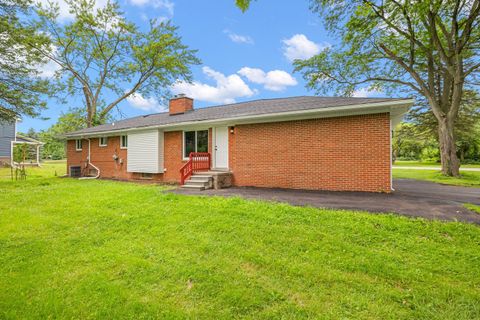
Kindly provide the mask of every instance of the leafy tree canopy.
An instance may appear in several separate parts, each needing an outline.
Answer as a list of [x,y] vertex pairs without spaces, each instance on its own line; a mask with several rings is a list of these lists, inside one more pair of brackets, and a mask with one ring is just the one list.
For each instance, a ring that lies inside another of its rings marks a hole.
[[45,107],[45,102],[42,98],[50,92],[48,82],[40,77],[39,66],[46,62],[46,58],[36,49],[48,48],[49,40],[47,36],[39,32],[37,28],[21,17],[27,17],[31,12],[30,1],[26,0],[0,0],[0,120],[11,120],[22,115],[37,116],[39,111]]
[[[364,86],[389,93],[403,91],[423,97],[427,102],[437,122],[438,139],[440,147],[443,173],[447,175],[458,176],[460,163],[456,154],[456,145],[454,127],[461,107],[464,89],[478,89],[480,68],[480,0],[411,0],[407,1],[391,0],[311,0],[311,10],[317,13],[323,18],[327,30],[341,41],[340,46],[327,48],[319,54],[307,60],[298,60],[294,62],[295,70],[302,72],[309,86],[321,93],[329,92],[333,90],[342,95],[351,95],[356,88]],[[247,9],[251,1],[247,0],[239,0],[235,3],[243,10]]]
[[337,48],[328,48],[318,55],[304,61],[299,60],[295,61],[295,70],[303,72],[309,86],[321,92],[333,89],[340,93],[349,95],[359,86],[366,84],[371,88],[388,92],[392,90],[402,90],[419,95],[426,100],[437,122],[437,129],[442,161],[442,170],[444,174],[458,176],[460,163],[457,156],[454,126],[459,113],[465,88],[473,88],[477,85],[480,68],[479,52],[480,48],[480,0],[423,0],[409,1],[387,0],[378,1],[365,0],[336,1],[332,0],[313,0],[311,9],[323,17],[328,30],[342,39],[342,45]]
[[175,80],[191,80],[190,65],[200,63],[195,55],[196,51],[190,49],[182,43],[176,27],[167,22],[150,21],[148,32],[144,32],[135,25],[125,19],[116,2],[108,2],[104,7],[95,9],[95,0],[66,0],[74,17],[72,22],[63,24],[58,23],[59,8],[55,5],[41,6],[38,12],[40,19],[39,24],[44,32],[52,37],[53,50],[41,52],[59,66],[56,77],[60,89],[71,95],[79,95],[83,97],[85,105],[87,127],[101,123],[114,108],[118,108],[120,102],[135,94],[139,94],[160,99],[168,94],[168,89]]

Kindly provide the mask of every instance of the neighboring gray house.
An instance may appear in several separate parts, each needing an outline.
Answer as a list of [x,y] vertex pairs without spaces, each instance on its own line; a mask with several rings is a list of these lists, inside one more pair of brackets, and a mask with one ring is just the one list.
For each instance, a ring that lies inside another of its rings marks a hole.
[[10,122],[2,121],[4,122],[0,122],[0,162],[6,163],[10,163],[12,157],[13,145],[12,141],[16,141],[16,121]]
[[36,163],[31,164],[39,165],[40,161],[39,152],[39,148],[44,144],[37,140],[27,137],[22,136],[17,133],[16,126],[16,121],[9,122],[5,121],[0,121],[0,164],[9,164],[13,162],[13,149],[16,144],[27,144],[36,147]]

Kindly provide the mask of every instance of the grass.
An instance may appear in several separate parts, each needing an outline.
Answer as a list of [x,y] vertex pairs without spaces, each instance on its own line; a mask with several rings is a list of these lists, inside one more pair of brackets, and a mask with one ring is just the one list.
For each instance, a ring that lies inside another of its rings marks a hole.
[[398,169],[393,168],[393,178],[404,178],[408,179],[425,180],[445,184],[462,186],[473,187],[480,187],[480,172],[461,172],[461,177],[457,178],[444,176],[440,171],[432,170],[420,170]]
[[478,205],[467,203],[463,205],[468,209],[472,211],[480,214],[480,206]]
[[[432,167],[441,167],[441,164],[436,162],[431,162],[411,161],[401,161],[397,160],[394,164],[396,166],[403,166],[422,167],[427,167],[431,166]],[[480,168],[480,164],[463,164],[462,163],[461,168]]]
[[[47,177],[62,176],[66,174],[66,160],[51,160],[43,162],[41,167],[33,167],[27,166],[26,169],[27,176],[27,180]],[[11,169],[4,167],[0,167],[0,181],[5,180],[11,180]]]
[[231,198],[211,198],[165,194],[161,186],[93,180],[83,181],[54,177],[54,167],[44,167],[31,174],[27,181],[0,180],[0,319],[40,319],[49,318],[99,319],[132,318],[138,319],[167,318],[229,319],[234,318],[261,319],[285,318],[360,319],[480,319],[480,279],[479,258],[480,228],[474,225],[410,219],[392,215],[376,215],[357,212],[308,208]]

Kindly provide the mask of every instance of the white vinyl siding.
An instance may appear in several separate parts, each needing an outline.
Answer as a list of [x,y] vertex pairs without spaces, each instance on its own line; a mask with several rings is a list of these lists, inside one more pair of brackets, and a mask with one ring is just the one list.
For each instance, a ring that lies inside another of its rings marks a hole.
[[155,130],[131,133],[128,134],[127,170],[128,172],[149,173],[163,173],[164,166],[163,145],[164,136],[163,131]]

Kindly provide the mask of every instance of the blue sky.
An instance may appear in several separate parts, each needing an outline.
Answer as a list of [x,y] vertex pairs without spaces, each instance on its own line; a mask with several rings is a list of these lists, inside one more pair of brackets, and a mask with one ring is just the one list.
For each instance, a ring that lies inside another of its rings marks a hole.
[[[201,65],[193,67],[194,84],[178,84],[172,88],[173,93],[183,92],[194,98],[196,108],[246,100],[315,94],[306,88],[300,74],[293,73],[292,58],[307,58],[329,45],[336,43],[325,31],[318,17],[309,11],[309,1],[286,1],[260,0],[252,3],[250,10],[243,14],[234,4],[234,0],[195,1],[179,0],[121,0],[120,4],[127,18],[139,25],[145,25],[150,18],[171,19],[174,25],[178,26],[184,43],[193,49],[198,49],[198,56],[202,61]],[[25,131],[32,127],[36,130],[46,129],[57,120],[60,113],[67,110],[69,106],[81,106],[81,99],[72,97],[64,106],[53,100],[49,101],[47,110],[41,114],[50,120],[25,118],[19,125],[19,131]],[[164,104],[151,97],[136,96],[121,104],[122,113],[127,117],[162,111]],[[67,8],[60,3],[63,20],[68,21]],[[50,66],[46,66],[45,71],[48,75]],[[357,92],[361,96],[365,96],[366,92]]]

